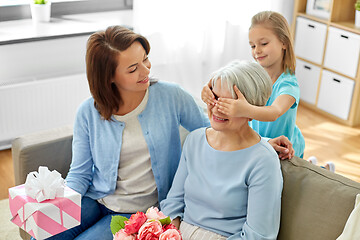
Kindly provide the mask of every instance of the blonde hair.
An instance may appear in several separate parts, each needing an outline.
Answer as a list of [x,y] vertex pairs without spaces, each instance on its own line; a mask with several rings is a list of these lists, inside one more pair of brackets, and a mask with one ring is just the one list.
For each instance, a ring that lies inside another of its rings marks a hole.
[[272,90],[272,81],[270,77],[263,67],[259,64],[255,62],[235,60],[225,66],[214,72],[212,76],[212,87],[214,87],[217,81],[221,81],[221,87],[226,86],[231,93],[233,98],[236,99],[236,94],[234,91],[233,86],[236,85],[239,90],[250,104],[258,106],[264,106],[267,102],[271,94]]
[[290,72],[291,74],[295,74],[295,66],[296,62],[295,55],[293,47],[293,42],[289,26],[287,20],[280,14],[276,12],[270,11],[264,11],[258,13],[252,17],[250,29],[256,25],[263,24],[269,26],[274,33],[278,38],[286,47],[284,51],[283,59],[282,64],[283,62],[283,72]]

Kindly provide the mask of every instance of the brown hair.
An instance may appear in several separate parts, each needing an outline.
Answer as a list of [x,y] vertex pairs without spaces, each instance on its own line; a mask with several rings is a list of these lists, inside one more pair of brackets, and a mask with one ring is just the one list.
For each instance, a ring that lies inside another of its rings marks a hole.
[[295,66],[296,62],[295,55],[293,47],[293,42],[289,26],[287,20],[280,14],[276,12],[270,11],[264,11],[256,14],[252,18],[250,29],[256,25],[260,24],[269,25],[274,33],[278,38],[286,47],[284,51],[283,62],[283,72],[289,72],[294,75],[295,71]]
[[114,83],[112,83],[112,79],[115,75],[115,71],[118,65],[118,53],[127,49],[136,41],[141,43],[147,54],[149,54],[150,46],[146,38],[139,34],[137,34],[127,28],[119,26],[110,26],[104,31],[99,31],[92,34],[87,41],[86,56],[86,69],[88,82],[91,93],[94,99],[94,106],[105,120],[110,120],[113,112],[118,110],[121,99],[120,94]]

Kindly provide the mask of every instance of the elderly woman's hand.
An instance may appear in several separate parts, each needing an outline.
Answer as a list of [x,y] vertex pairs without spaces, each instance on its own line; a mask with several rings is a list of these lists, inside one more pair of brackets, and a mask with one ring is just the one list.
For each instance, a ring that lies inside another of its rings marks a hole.
[[178,217],[174,219],[173,219],[171,223],[179,230],[180,226],[180,218]]
[[271,139],[268,141],[278,154],[280,159],[282,160],[286,159],[290,159],[294,156],[294,152],[295,152],[292,146],[292,144],[288,138],[282,135],[276,138]]

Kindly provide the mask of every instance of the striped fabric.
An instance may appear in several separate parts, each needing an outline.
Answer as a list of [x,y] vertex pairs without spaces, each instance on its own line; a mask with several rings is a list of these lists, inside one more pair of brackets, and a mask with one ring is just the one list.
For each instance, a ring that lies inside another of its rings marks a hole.
[[182,221],[180,225],[180,231],[182,235],[183,240],[226,240],[226,237],[221,235],[214,232],[209,231],[197,226],[192,225]]

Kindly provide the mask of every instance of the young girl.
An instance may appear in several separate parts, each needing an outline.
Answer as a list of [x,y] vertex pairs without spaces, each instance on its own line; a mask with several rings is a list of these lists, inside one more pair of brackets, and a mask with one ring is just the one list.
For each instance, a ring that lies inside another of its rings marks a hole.
[[304,138],[299,129],[295,124],[300,92],[297,80],[295,76],[295,56],[289,27],[287,21],[281,14],[270,11],[264,11],[253,16],[249,32],[249,41],[252,51],[252,56],[268,73],[273,83],[272,94],[267,102],[266,106],[255,106],[248,103],[244,97],[236,87],[233,87],[237,95],[238,99],[229,99],[219,98],[214,101],[214,97],[210,89],[210,85],[205,86],[202,92],[202,99],[208,104],[216,104],[220,112],[228,116],[247,117],[255,120],[250,122],[250,126],[262,136],[271,138],[284,135],[292,142],[296,157],[303,157],[305,143]]

